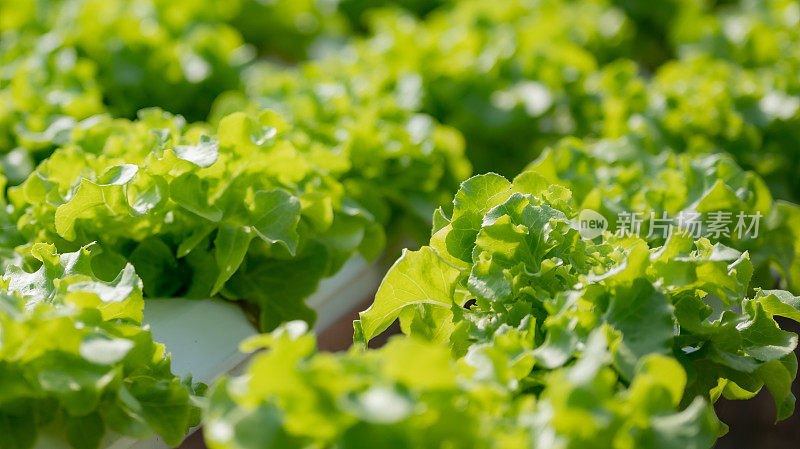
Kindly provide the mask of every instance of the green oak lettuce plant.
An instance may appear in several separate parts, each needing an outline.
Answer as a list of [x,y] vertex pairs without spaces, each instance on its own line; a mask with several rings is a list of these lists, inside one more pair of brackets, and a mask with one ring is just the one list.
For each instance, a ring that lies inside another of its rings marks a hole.
[[213,124],[230,112],[242,110],[254,113],[266,108],[274,110],[293,124],[286,138],[303,146],[329,147],[335,153],[346,155],[349,161],[343,172],[350,183],[368,183],[370,189],[389,199],[405,211],[405,216],[430,227],[431,204],[446,204],[460,181],[471,175],[471,167],[464,157],[464,139],[456,129],[440,124],[430,116],[408,110],[405,106],[407,99],[399,92],[393,92],[393,81],[380,70],[343,71],[327,70],[325,65],[309,62],[290,69],[269,63],[256,64],[244,73],[246,92],[229,92],[219,98],[209,119]]
[[[687,375],[675,360],[661,355],[647,355],[637,367],[629,386],[620,386],[610,362],[608,343],[601,331],[592,334],[580,358],[572,365],[540,373],[537,390],[517,388],[507,379],[516,377],[505,366],[516,359],[515,346],[532,335],[510,331],[493,346],[482,348],[455,360],[445,346],[412,337],[394,337],[382,349],[334,354],[317,352],[315,338],[307,333],[303,322],[292,322],[272,333],[247,340],[242,347],[246,352],[261,348],[242,377],[222,379],[211,391],[206,412],[205,440],[211,449],[246,449],[324,447],[357,448],[379,445],[390,448],[431,447],[474,448],[653,448],[710,447],[720,426],[709,406],[699,399],[680,411],[676,411]],[[517,374],[531,365],[520,363]]]
[[[101,118],[93,126],[73,131],[71,142],[59,148],[20,185],[9,190],[9,201],[19,237],[18,250],[25,253],[34,242],[53,242],[60,251],[70,251],[95,240],[103,249],[103,266],[112,271],[131,262],[144,282],[144,293],[150,297],[184,296],[198,299],[219,294],[228,299],[252,302],[262,328],[271,329],[284,320],[303,319],[312,322],[316,314],[302,302],[315,290],[319,280],[333,274],[357,252],[372,261],[384,248],[387,226],[413,205],[433,210],[452,178],[445,176],[447,162],[456,156],[452,147],[431,147],[428,153],[405,153],[399,160],[386,153],[373,154],[373,176],[361,176],[360,153],[335,149],[303,133],[295,132],[274,112],[267,110],[255,116],[237,112],[222,118],[214,133],[205,125],[186,125],[184,119],[153,109],[141,111],[139,120]],[[430,175],[424,184],[406,185],[406,199],[382,184],[382,172],[401,178],[418,168]]]
[[493,174],[477,176],[465,182],[455,198],[452,216],[438,215],[430,245],[404,254],[387,274],[371,307],[362,313],[355,325],[355,342],[368,342],[399,318],[404,334],[448,345],[456,358],[504,345],[513,355],[502,368],[511,386],[523,392],[541,392],[549,372],[574,364],[595,329],[602,329],[608,341],[611,367],[619,376],[618,382],[627,385],[634,380],[637,367],[652,355],[660,355],[680,364],[687,375],[677,410],[688,407],[698,399],[713,404],[721,396],[733,399],[751,398],[766,385],[775,400],[778,420],[790,416],[795,408],[790,386],[797,373],[796,334],[781,330],[774,320],[775,315],[798,319],[796,298],[785,291],[759,290],[750,298],[746,297],[753,268],[748,254],[704,238],[697,240],[678,229],[660,246],[631,235],[616,237],[608,233],[593,240],[583,239],[573,221],[578,211],[570,190],[549,183],[533,171],[523,173],[512,182]]
[[[27,242],[52,241],[61,249],[98,241],[108,267],[132,262],[144,282],[144,293],[151,297],[205,297],[222,292],[231,299],[248,299],[263,307],[262,325],[270,328],[287,317],[313,319],[313,312],[300,301],[313,291],[318,280],[336,270],[365,240],[368,251],[380,251],[384,235],[374,216],[346,194],[344,187],[328,170],[336,168],[312,161],[313,152],[306,154],[279,135],[287,125],[270,112],[254,118],[238,113],[223,120],[214,138],[178,118],[154,109],[141,113],[140,121],[107,120],[57,150],[20,186],[9,191],[11,203],[19,212],[18,229]],[[339,158],[329,158],[332,166]]]
[[4,272],[0,284],[0,447],[12,449],[32,449],[43,434],[60,437],[75,449],[98,449],[104,436],[114,433],[144,439],[157,434],[170,445],[180,444],[190,427],[199,424],[198,397],[204,393],[205,386],[171,375],[169,356],[162,345],[153,342],[149,329],[142,327],[143,300],[140,281],[131,265],[127,265],[113,277],[101,280],[93,269],[99,249],[97,245],[88,245],[70,253],[56,253],[53,244],[37,244],[32,247],[26,259],[20,256],[4,259]]

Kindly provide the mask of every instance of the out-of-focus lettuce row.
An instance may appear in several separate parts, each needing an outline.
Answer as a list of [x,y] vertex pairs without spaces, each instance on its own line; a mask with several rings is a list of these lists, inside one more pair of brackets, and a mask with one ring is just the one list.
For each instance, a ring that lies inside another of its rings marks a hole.
[[[468,143],[468,155],[480,172],[492,168],[509,173],[517,173],[522,162],[532,160],[540,149],[563,135],[585,134],[600,112],[584,86],[585,79],[603,63],[628,52],[634,34],[623,12],[603,2],[566,2],[546,0],[517,0],[501,2],[467,0],[452,3],[432,11],[423,21],[392,11],[373,15],[371,36],[353,40],[345,48],[313,62],[312,72],[339,74],[342,80],[364,76],[361,84],[377,83],[385,91],[401,98],[402,107],[430,114],[443,123],[456,127],[464,134]],[[258,95],[258,89],[247,88],[251,98]],[[256,82],[258,86],[270,86],[268,79]]]
[[70,251],[95,240],[103,249],[103,267],[112,272],[131,262],[144,282],[144,293],[151,297],[220,295],[232,299],[246,299],[259,305],[261,326],[267,330],[288,319],[314,320],[314,312],[302,303],[322,278],[334,274],[356,252],[371,260],[384,248],[387,226],[418,214],[430,214],[464,174],[450,168],[465,169],[459,140],[447,139],[450,134],[428,120],[424,129],[396,126],[388,136],[366,126],[361,137],[380,140],[368,146],[334,146],[303,129],[294,130],[272,111],[250,116],[241,112],[223,117],[214,133],[203,125],[186,125],[183,119],[154,109],[141,111],[139,120],[98,118],[92,126],[75,128],[68,143],[54,151],[21,185],[9,189],[10,217],[19,235],[9,243],[23,252],[34,242],[53,242],[60,251]]
[[693,21],[697,17],[714,10],[718,0],[666,0],[655,3],[635,0],[612,0],[613,4],[624,11],[631,21],[636,24],[637,38],[633,44],[635,49],[632,54],[636,55],[636,61],[649,70],[653,70],[670,59],[674,59],[676,55],[675,40],[673,36],[673,30],[684,27],[685,22]]
[[[641,125],[643,116],[654,125],[645,135],[679,151],[706,152],[716,149],[733,153],[739,163],[767,177],[777,198],[795,198],[799,196],[792,150],[800,129],[796,49],[796,3],[779,0],[722,5],[676,0],[643,9],[637,2],[594,0],[573,1],[521,0],[495,3],[472,0],[458,2],[354,0],[339,2],[234,0],[229,2],[45,0],[18,7],[12,1],[3,7],[0,88],[0,145],[5,156],[0,161],[13,184],[56,145],[79,121],[107,109],[115,116],[131,117],[139,107],[158,106],[193,120],[205,118],[212,100],[218,93],[239,87],[239,71],[252,55],[248,41],[267,54],[283,54],[284,59],[302,60],[310,42],[322,36],[350,43],[333,51],[321,51],[322,60],[300,69],[255,71],[263,77],[248,76],[246,92],[253,101],[290,102],[293,87],[280,79],[303,75],[314,89],[331,94],[326,84],[344,79],[372,94],[399,96],[398,106],[414,112],[424,112],[461,130],[469,143],[469,153],[479,170],[512,174],[546,147],[565,135],[615,137]],[[369,38],[348,39],[354,24],[371,16],[372,32]],[[422,21],[400,9],[380,9],[394,4],[421,15],[429,12]],[[633,63],[606,64],[619,58],[629,58]],[[676,54],[679,60],[670,60],[655,53]],[[646,67],[647,75],[640,74],[636,64]],[[24,150],[34,153],[33,163]]]
[[682,57],[698,54],[708,55],[738,63],[746,68],[767,67],[785,69],[800,64],[800,49],[796,46],[800,38],[800,5],[791,0],[738,0],[731,2],[721,2],[714,8],[698,8],[691,14],[685,14],[683,23],[673,22],[671,36],[676,53]]
[[[681,7],[671,8],[673,20],[663,11],[644,4],[651,14],[658,15],[668,30],[665,36],[676,57],[649,71],[643,71],[637,64],[642,60],[620,61],[605,67],[597,73],[588,88],[602,102],[605,113],[592,132],[594,136],[615,138],[631,131],[638,133],[655,148],[670,147],[676,151],[697,154],[718,151],[730,153],[742,167],[756,171],[766,180],[774,197],[798,201],[800,190],[797,142],[800,138],[800,78],[796,75],[800,69],[800,7],[797,2],[780,0],[756,1],[743,0],[717,5],[696,2],[697,8],[681,3]],[[632,6],[622,1],[623,8],[629,11]]]
[[[252,56],[238,32],[225,23],[227,2],[202,2],[149,0],[145,1],[123,0],[109,1],[88,0],[28,1],[31,17],[24,16],[25,6],[18,12],[12,12],[17,6],[17,1],[1,6],[3,15],[10,14],[9,24],[2,26],[4,72],[19,83],[12,90],[11,101],[24,101],[12,93],[45,87],[59,90],[62,96],[52,94],[43,99],[49,104],[61,105],[70,101],[70,94],[78,95],[97,88],[109,111],[115,116],[131,118],[140,108],[158,106],[192,120],[204,119],[212,101],[221,91],[238,88],[238,70]],[[76,65],[90,66],[82,79],[62,84],[61,72],[70,70]],[[45,86],[27,85],[19,78],[17,64],[33,69],[31,81]],[[24,108],[24,103],[19,106],[19,113],[36,113],[35,109]]]
[[770,189],[777,198],[795,200],[800,197],[800,186],[796,174],[798,170],[798,151],[795,144],[800,138],[800,85],[795,72],[782,71],[776,68],[749,69],[728,61],[703,55],[667,62],[649,80],[643,76],[632,61],[618,61],[605,67],[593,77],[591,88],[606,113],[596,124],[593,135],[616,138],[631,132],[639,135],[649,148],[657,150],[668,147],[675,151],[696,154],[715,152],[727,152],[743,167],[756,171],[767,181]]
[[547,390],[549,373],[573,364],[591,344],[592,330],[601,329],[608,341],[611,367],[620,374],[619,380],[594,377],[594,382],[634,383],[638,367],[655,355],[667,358],[687,372],[678,385],[678,411],[690,406],[699,398],[712,404],[721,396],[733,399],[749,399],[766,386],[775,400],[777,420],[792,415],[795,400],[790,387],[797,374],[797,335],[781,330],[773,316],[778,315],[800,320],[798,298],[783,290],[757,290],[751,299],[746,297],[753,270],[749,255],[703,237],[697,240],[677,227],[660,247],[630,233],[617,236],[608,232],[591,240],[583,239],[575,222],[579,209],[569,189],[552,184],[533,170],[519,175],[513,183],[496,174],[479,175],[465,182],[455,198],[452,216],[437,213],[430,245],[404,254],[387,273],[373,303],[355,323],[355,342],[367,342],[399,318],[404,334],[449,345],[453,356],[507,361],[497,369],[515,391],[535,393]]
[[[468,154],[478,170],[514,173],[546,147],[566,135],[613,138],[635,131],[658,147],[697,154],[718,151],[731,153],[739,164],[764,176],[776,198],[800,197],[793,143],[800,139],[800,82],[797,78],[796,31],[792,26],[797,8],[795,2],[771,1],[759,6],[744,2],[733,7],[677,0],[646,11],[630,2],[519,0],[497,3],[467,0],[442,6],[421,20],[393,11],[373,14],[371,36],[353,39],[342,49],[301,66],[298,72],[285,73],[278,69],[255,69],[245,76],[246,95],[257,104],[281,102],[297,85],[310,82],[320,97],[333,94],[329,84],[355,83],[372,96],[382,93],[396,97],[398,106],[415,112],[422,111],[462,131],[468,144]],[[639,45],[648,45],[643,32],[661,36],[658,45],[678,59],[663,58],[649,65]],[[736,29],[741,35],[741,52],[729,40]],[[769,49],[768,55],[749,56],[759,44]],[[657,18],[664,21],[663,31],[647,25]],[[724,42],[723,50],[708,42]],[[286,76],[304,78],[286,83]],[[772,44],[760,44],[761,34]]]
[[241,0],[234,0],[228,3],[234,5],[235,12],[228,22],[242,33],[245,40],[255,46],[261,54],[275,56],[286,61],[297,62],[324,51],[326,42],[340,42],[348,40],[351,36],[365,33],[370,14],[377,10],[388,8],[394,8],[421,17],[452,0]]
[[190,377],[182,380],[170,373],[170,357],[164,353],[164,347],[154,342],[148,329],[141,326],[143,303],[140,281],[130,264],[108,279],[99,279],[92,268],[96,263],[97,245],[89,245],[71,253],[56,254],[53,245],[38,244],[31,247],[27,257],[3,257],[4,272],[0,285],[0,433],[5,448],[31,449],[43,434],[66,440],[74,449],[98,449],[104,436],[113,433],[144,439],[158,433],[167,444],[178,445],[191,427],[200,423],[200,413],[195,400],[206,388],[202,385],[193,385]]
[[[748,168],[781,166],[781,148],[793,138],[792,88],[786,87],[791,70],[747,74],[723,61],[709,60],[706,52],[680,52],[695,55],[671,62],[666,57],[649,67],[656,75],[645,75],[639,67],[646,66],[643,34],[655,32],[647,24],[666,13],[665,30],[658,31],[666,53],[675,53],[675,31],[704,17],[716,17],[717,9],[695,2],[675,1],[664,7],[643,11],[628,2],[524,0],[494,3],[468,0],[442,6],[421,20],[390,10],[372,15],[370,36],[351,40],[344,48],[303,65],[295,76],[320,84],[317,89],[331,94],[326,88],[332,79],[352,80],[372,95],[380,91],[398,98],[400,107],[430,114],[443,123],[456,127],[467,137],[469,155],[479,171],[518,172],[520,164],[532,159],[546,146],[565,136],[617,136],[641,125],[641,115],[655,123],[646,135],[679,151],[707,152],[713,149],[733,152]],[[274,102],[292,89],[275,87],[288,75],[275,68],[254,70],[244,80],[247,96],[255,101]],[[752,157],[753,150],[763,144],[770,154]],[[717,114],[702,115],[708,109]]]
[[[610,224],[609,229],[618,230],[622,225],[617,219],[629,220],[631,213],[639,214],[642,237],[651,233],[650,243],[661,245],[667,236],[661,229],[668,223],[690,227],[695,235],[708,232],[708,225],[701,229],[702,217],[717,216],[728,224],[716,236],[716,241],[749,254],[755,268],[753,287],[772,288],[776,285],[772,269],[780,272],[782,287],[800,292],[800,235],[797,230],[800,223],[800,208],[793,204],[774,200],[764,180],[754,172],[742,170],[729,155],[721,154],[680,154],[667,150],[656,152],[647,148],[649,142],[631,134],[618,139],[607,139],[589,143],[576,139],[565,139],[547,150],[526,168],[544,177],[548,182],[569,188],[578,210],[590,209],[603,215]],[[737,225],[744,227],[735,233]]]
[[0,1],[0,147],[0,165],[12,184],[19,183],[30,170],[56,147],[65,143],[71,130],[85,125],[84,121],[98,114],[108,113],[115,117],[133,118],[139,108],[157,106],[193,120],[205,119],[213,100],[223,91],[239,88],[239,71],[252,57],[253,51],[245,45],[239,33],[222,21],[226,15],[226,2],[99,0],[42,1],[21,2]]
[[371,1],[348,0],[340,2],[280,0],[271,3],[256,0],[206,1],[124,0],[40,0],[21,3],[3,0],[0,4],[0,165],[11,183],[16,184],[55,147],[63,144],[71,129],[81,125],[80,121],[108,111],[113,117],[132,118],[140,108],[159,107],[193,121],[206,119],[213,100],[222,92],[238,89],[241,70],[258,52],[297,61],[304,59],[310,43],[319,38],[344,40],[357,26],[366,11],[390,4],[404,6],[421,15],[439,5],[439,1]]
[[553,448],[650,448],[669,449],[710,447],[721,428],[710,406],[700,398],[678,411],[687,375],[675,360],[662,355],[647,355],[636,367],[629,385],[619,386],[617,372],[610,366],[610,351],[603,331],[593,333],[580,356],[571,364],[552,370],[535,370],[536,388],[522,383],[534,363],[516,348],[533,337],[533,331],[522,333],[510,328],[495,346],[486,346],[454,360],[446,347],[411,337],[395,337],[381,349],[363,352],[356,350],[341,354],[317,353],[313,336],[303,333],[303,323],[292,322],[270,335],[260,336],[243,344],[244,350],[267,349],[255,357],[244,376],[220,381],[209,395],[205,432],[206,443],[213,449],[299,448],[312,447],[360,448],[378,445],[388,448]]
[[673,34],[681,63],[663,69],[656,81],[666,100],[677,105],[669,118],[668,132],[675,136],[680,122],[688,146],[699,144],[690,136],[701,133],[708,135],[712,143],[733,154],[742,165],[755,170],[767,179],[775,196],[800,201],[800,187],[797,143],[800,138],[800,78],[796,75],[800,69],[800,3],[784,0],[753,1],[741,0],[731,5],[720,6],[713,13],[696,15],[685,21]]
[[79,121],[105,111],[102,93],[96,80],[97,66],[91,61],[77,57],[74,51],[55,48],[46,40],[21,48],[16,48],[10,43],[11,39],[5,36],[0,43],[0,123],[0,169],[12,184],[18,184],[30,173],[36,162],[46,157],[58,143],[63,143],[70,131]]

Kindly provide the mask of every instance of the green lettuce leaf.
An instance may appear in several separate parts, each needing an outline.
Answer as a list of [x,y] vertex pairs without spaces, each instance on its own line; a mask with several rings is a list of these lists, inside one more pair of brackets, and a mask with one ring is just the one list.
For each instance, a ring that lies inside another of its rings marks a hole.
[[203,385],[193,385],[190,378],[182,380],[170,373],[170,359],[163,346],[153,342],[149,329],[141,325],[143,305],[142,284],[129,264],[111,282],[98,279],[92,268],[99,251],[97,245],[86,246],[73,253],[56,254],[53,245],[37,244],[31,247],[29,261],[7,268],[0,283],[0,414],[0,426],[3,430],[2,447],[12,449],[32,449],[41,434],[60,436],[74,449],[98,449],[104,436],[112,432],[137,438],[160,435],[167,444],[178,445],[191,428],[200,422],[195,400],[205,390]]

